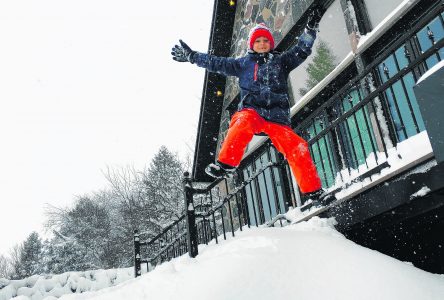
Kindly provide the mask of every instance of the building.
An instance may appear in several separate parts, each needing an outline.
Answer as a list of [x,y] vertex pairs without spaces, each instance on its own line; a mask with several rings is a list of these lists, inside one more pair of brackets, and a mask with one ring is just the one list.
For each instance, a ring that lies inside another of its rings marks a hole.
[[[324,187],[338,192],[339,203],[322,214],[335,217],[338,222],[338,229],[353,241],[405,261],[410,261],[419,267],[432,272],[444,273],[444,165],[438,157],[437,150],[431,146],[426,123],[439,129],[439,123],[424,118],[414,88],[421,76],[444,58],[444,1],[418,0],[330,0],[324,1],[302,0],[215,0],[209,50],[213,55],[239,57],[247,52],[246,42],[250,28],[260,22],[265,22],[273,31],[278,51],[284,51],[291,47],[305,26],[310,8],[315,2],[324,5],[327,10],[320,24],[320,29],[311,57],[290,74],[289,87],[291,98],[292,128],[308,142]],[[230,117],[236,110],[240,98],[236,79],[207,72],[205,76],[192,177],[196,182],[211,182],[204,172],[205,166],[214,161],[227,130]],[[263,223],[292,206],[304,206],[305,199],[300,194],[288,167],[283,169],[270,169],[251,183],[252,188],[245,194],[251,224]],[[257,136],[249,145],[237,174],[245,179],[267,162],[282,160],[267,137]]]

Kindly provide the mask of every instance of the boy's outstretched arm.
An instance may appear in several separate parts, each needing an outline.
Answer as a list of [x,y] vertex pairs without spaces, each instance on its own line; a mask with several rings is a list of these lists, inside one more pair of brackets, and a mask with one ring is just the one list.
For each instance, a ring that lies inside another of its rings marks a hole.
[[297,44],[292,47],[287,51],[282,54],[282,57],[284,64],[288,69],[290,71],[294,69],[302,63],[312,53],[312,49],[314,42],[316,38],[316,33],[319,26],[319,23],[322,17],[325,12],[324,8],[320,6],[315,6],[312,10],[309,16],[308,21],[305,28],[303,33],[299,36]]
[[189,62],[197,65],[200,67],[206,68],[208,71],[215,72],[230,76],[238,76],[241,67],[240,65],[240,61],[234,58],[219,57],[217,56],[201,53],[192,50],[186,43],[179,39],[180,44],[173,47],[171,52],[173,60],[180,62]]

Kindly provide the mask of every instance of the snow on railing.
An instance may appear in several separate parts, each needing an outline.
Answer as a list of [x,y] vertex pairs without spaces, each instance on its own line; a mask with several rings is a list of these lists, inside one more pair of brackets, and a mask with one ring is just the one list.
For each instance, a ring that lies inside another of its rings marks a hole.
[[[380,162],[387,162],[388,166],[377,173],[361,181],[357,181],[350,185],[346,184],[361,175],[365,165],[361,165],[359,170],[352,170],[350,174],[347,170],[342,170],[343,180],[338,180],[336,184],[327,190],[342,189],[335,195],[340,199],[345,200],[351,198],[357,194],[362,192],[403,172],[421,163],[433,158],[433,151],[426,131],[424,131],[402,142],[398,143],[396,147],[388,149],[388,157],[383,153],[379,152],[375,155],[379,158]],[[377,162],[373,153],[367,159],[368,167],[375,167]],[[434,166],[431,163],[430,167]]]

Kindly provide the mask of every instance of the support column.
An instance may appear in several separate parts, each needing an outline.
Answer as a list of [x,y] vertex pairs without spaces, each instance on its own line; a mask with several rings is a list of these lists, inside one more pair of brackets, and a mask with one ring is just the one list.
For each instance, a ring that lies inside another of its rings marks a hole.
[[197,228],[195,222],[195,213],[193,199],[193,192],[192,181],[189,172],[185,172],[183,180],[184,198],[184,202],[186,215],[187,233],[187,240],[188,250],[190,257],[195,258],[198,254],[198,245]]

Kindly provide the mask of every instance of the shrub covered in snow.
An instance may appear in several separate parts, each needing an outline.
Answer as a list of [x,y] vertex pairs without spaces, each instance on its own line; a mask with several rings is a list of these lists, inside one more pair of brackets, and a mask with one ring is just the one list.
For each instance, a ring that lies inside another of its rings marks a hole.
[[99,270],[80,272],[69,272],[57,275],[36,275],[20,280],[14,280],[0,279],[0,300],[8,300],[17,296],[16,300],[47,300],[56,299],[66,294],[81,293],[88,291],[96,291],[108,287],[113,286],[130,279],[134,277],[134,268],[119,269]]

